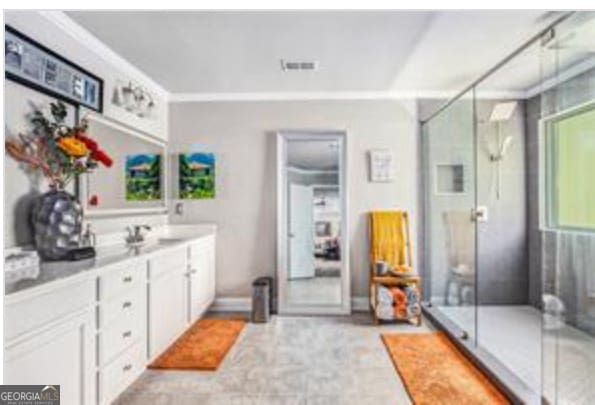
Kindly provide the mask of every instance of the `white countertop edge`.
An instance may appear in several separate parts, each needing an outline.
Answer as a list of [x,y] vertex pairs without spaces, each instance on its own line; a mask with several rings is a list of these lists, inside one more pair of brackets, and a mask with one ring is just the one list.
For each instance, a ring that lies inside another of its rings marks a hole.
[[[4,295],[5,305],[11,305],[18,302],[48,293],[55,289],[82,282],[88,279],[94,279],[110,271],[115,266],[127,261],[148,259],[163,252],[172,248],[177,248],[191,243],[194,241],[216,234],[217,226],[214,224],[198,224],[196,225],[168,225],[157,227],[151,232],[157,232],[148,238],[147,246],[153,246],[155,249],[148,252],[140,252],[138,256],[120,257],[114,256],[114,261],[104,264],[100,263],[86,270],[82,270],[74,274],[29,287],[24,288],[21,290],[6,294]],[[154,240],[163,236],[165,232],[175,229],[179,230],[194,231],[179,239],[156,247]],[[98,249],[128,249],[123,243],[116,245],[108,245],[98,246]],[[55,262],[56,265],[60,263],[69,264],[74,264],[77,262]],[[109,259],[102,259],[108,262]],[[196,229],[199,225],[200,230]]]

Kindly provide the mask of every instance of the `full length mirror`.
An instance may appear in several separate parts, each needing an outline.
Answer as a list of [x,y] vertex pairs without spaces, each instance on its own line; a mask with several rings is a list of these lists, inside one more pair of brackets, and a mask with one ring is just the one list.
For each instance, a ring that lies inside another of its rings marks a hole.
[[344,177],[344,137],[339,133],[292,133],[280,133],[280,153],[279,178],[283,180],[280,189],[280,205],[283,228],[280,232],[281,243],[284,247],[280,251],[280,310],[287,312],[302,312],[329,313],[340,312],[349,306],[346,242],[344,237],[346,227]]
[[102,148],[113,162],[111,167],[105,171],[89,173],[82,176],[81,187],[81,200],[85,207],[85,215],[89,216],[100,215],[110,215],[151,212],[162,212],[166,210],[166,175],[165,171],[167,167],[165,160],[167,156],[165,144],[149,136],[129,128],[99,115],[90,113],[85,115],[89,126],[88,133],[101,144]]

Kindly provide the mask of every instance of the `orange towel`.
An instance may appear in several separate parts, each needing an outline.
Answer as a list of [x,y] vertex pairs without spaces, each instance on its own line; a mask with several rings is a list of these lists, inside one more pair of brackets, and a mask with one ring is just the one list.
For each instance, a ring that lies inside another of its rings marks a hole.
[[401,289],[397,287],[392,287],[394,288],[390,288],[390,291],[393,296],[394,305],[393,309],[394,313],[394,317],[398,319],[407,318],[407,298],[405,292]]

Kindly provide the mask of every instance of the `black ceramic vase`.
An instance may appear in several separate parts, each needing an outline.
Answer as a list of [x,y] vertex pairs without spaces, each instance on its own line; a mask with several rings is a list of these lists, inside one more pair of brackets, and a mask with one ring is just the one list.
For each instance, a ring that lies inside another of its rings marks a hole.
[[50,191],[40,196],[34,205],[32,213],[32,219],[35,243],[38,253],[43,260],[59,260],[64,259],[69,251],[79,246],[82,228],[82,210],[81,206],[74,196],[62,189],[52,188]]

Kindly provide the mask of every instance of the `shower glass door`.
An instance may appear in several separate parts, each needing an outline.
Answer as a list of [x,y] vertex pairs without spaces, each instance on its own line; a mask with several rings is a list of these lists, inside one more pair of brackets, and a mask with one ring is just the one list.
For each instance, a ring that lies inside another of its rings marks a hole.
[[423,176],[425,195],[426,213],[424,231],[425,268],[430,268],[431,272],[425,283],[426,299],[444,323],[448,324],[458,336],[473,342],[476,336],[476,235],[476,171],[474,121],[474,96],[471,90],[423,125]]
[[488,214],[477,226],[478,279],[477,336],[478,349],[487,354],[499,367],[505,380],[523,388],[526,402],[538,402],[541,391],[541,315],[538,308],[539,294],[536,289],[539,285],[540,273],[535,263],[535,249],[529,249],[538,234],[539,208],[537,199],[538,177],[537,132],[539,115],[535,113],[535,100],[531,93],[538,92],[542,85],[539,42],[535,42],[521,51],[476,85],[477,155],[477,202]]
[[595,183],[593,179],[595,156],[595,12],[577,12],[557,27],[550,37],[542,41],[542,70],[549,85],[543,92],[539,103],[541,123],[540,141],[542,156],[540,169],[542,180],[542,187],[539,194],[542,208],[541,227],[541,256],[543,332],[542,363],[543,396],[549,404],[595,404],[595,273]]

